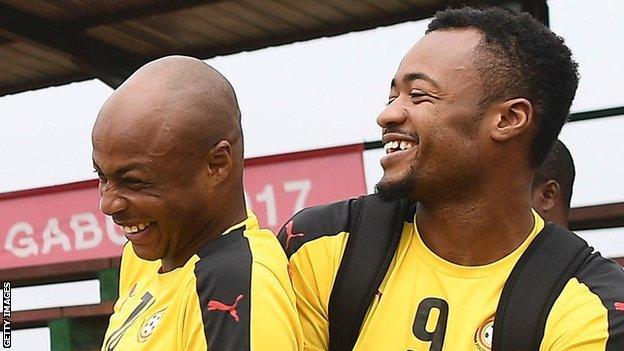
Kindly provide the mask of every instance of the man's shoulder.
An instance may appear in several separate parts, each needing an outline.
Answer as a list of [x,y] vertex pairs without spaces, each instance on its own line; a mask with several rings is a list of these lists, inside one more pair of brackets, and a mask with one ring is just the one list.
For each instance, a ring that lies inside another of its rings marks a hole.
[[248,239],[244,236],[245,228],[241,227],[208,243],[201,248],[196,254],[198,258],[194,268],[194,272],[198,280],[204,281],[207,277],[216,278],[221,277],[226,280],[229,277],[238,279],[240,275],[249,275],[252,259],[252,250]]
[[189,295],[194,296],[189,300],[191,308],[200,308],[204,332],[209,338],[210,349],[215,348],[229,348],[222,345],[216,346],[215,342],[220,343],[225,341],[235,343],[245,343],[249,339],[241,336],[249,335],[251,315],[252,267],[252,251],[249,241],[245,236],[245,227],[240,227],[205,244],[193,257],[194,264],[189,269],[190,287],[185,289]]
[[335,236],[349,231],[350,217],[352,207],[356,202],[360,201],[365,197],[359,197],[340,201],[324,205],[309,207],[302,210],[297,213],[282,227],[278,233],[278,237],[279,241],[287,255],[289,257],[305,244],[323,237]]
[[[602,298],[616,299],[620,301],[624,300],[624,271],[619,264],[612,260],[602,257],[600,253],[596,252],[591,255],[581,266],[574,275],[577,280],[585,285],[594,293],[598,295]],[[610,301],[612,307],[615,301]]]
[[567,349],[573,345],[584,344],[597,350],[624,350],[624,272],[619,264],[603,257],[598,253],[592,253],[568,282],[554,304],[548,318],[543,344],[558,349]]
[[599,315],[605,316],[609,326],[609,334],[617,333],[619,336],[618,342],[624,343],[624,271],[620,265],[614,261],[603,257],[596,251],[585,261],[573,276],[562,293],[564,296],[567,289],[571,288],[567,305],[567,309],[587,308],[587,306],[594,306],[591,313],[595,313]]
[[198,259],[195,263],[193,272],[200,288],[207,288],[214,284],[219,285],[226,281],[236,281],[243,285],[251,283],[253,269],[265,269],[277,276],[287,274],[287,260],[276,238],[270,230],[254,228],[241,227],[207,244],[195,254]]
[[288,223],[292,223],[294,229],[303,230],[310,232],[321,232],[330,234],[347,229],[351,204],[356,201],[360,201],[361,198],[355,198],[340,201],[324,205],[315,206],[306,208],[294,215]]
[[381,199],[377,194],[372,194],[319,206],[305,208],[293,216],[279,231],[278,238],[288,257],[298,251],[303,245],[320,238],[337,237],[341,234],[350,234],[350,225],[358,225],[361,218],[375,216],[383,222],[387,220],[392,224],[396,220],[403,220],[408,221],[412,220],[416,208],[412,202],[405,200],[386,201]]
[[275,234],[270,229],[261,229],[256,227],[245,231],[243,236],[248,240],[252,258],[252,268],[256,275],[260,276],[260,271],[265,271],[280,280],[288,280],[288,273],[287,271],[288,261],[284,252]]

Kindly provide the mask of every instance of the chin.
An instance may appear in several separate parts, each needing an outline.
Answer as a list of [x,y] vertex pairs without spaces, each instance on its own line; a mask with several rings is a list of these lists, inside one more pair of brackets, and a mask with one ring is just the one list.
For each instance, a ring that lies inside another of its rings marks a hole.
[[402,199],[408,199],[413,192],[415,185],[415,180],[408,174],[394,180],[388,180],[386,176],[381,179],[379,183],[377,183],[375,187],[375,191],[383,201],[392,201]]
[[145,246],[136,245],[132,243],[133,250],[138,257],[144,260],[151,261],[155,261],[161,259],[163,255],[150,248],[144,247]]

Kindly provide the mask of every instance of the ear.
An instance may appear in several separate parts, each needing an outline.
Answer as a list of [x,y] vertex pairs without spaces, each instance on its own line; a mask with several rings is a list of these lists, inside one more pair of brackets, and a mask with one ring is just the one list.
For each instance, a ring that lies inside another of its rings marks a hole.
[[208,154],[208,163],[207,161],[209,176],[217,183],[219,183],[226,179],[230,172],[233,166],[232,147],[228,140],[221,140],[211,148]]
[[541,214],[549,211],[553,209],[557,203],[560,192],[560,185],[554,180],[549,180],[533,190],[533,207]]
[[525,98],[515,98],[504,102],[499,107],[498,113],[491,131],[491,136],[494,140],[503,142],[510,140],[527,131],[531,124],[533,117],[533,108],[531,103]]

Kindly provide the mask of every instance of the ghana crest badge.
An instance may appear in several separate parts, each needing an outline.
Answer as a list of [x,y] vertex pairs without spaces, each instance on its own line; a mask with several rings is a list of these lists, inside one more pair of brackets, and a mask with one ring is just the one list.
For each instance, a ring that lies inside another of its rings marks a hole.
[[493,337],[493,333],[494,317],[491,317],[482,323],[475,333],[474,337],[474,341],[477,351],[491,351]]
[[163,317],[166,309],[157,312],[150,317],[144,321],[140,328],[137,336],[138,342],[142,343],[146,341],[148,337],[152,334]]

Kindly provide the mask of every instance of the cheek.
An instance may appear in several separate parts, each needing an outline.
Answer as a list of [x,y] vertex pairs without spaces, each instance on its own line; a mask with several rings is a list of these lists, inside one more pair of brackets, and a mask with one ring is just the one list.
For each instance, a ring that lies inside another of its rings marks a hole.
[[422,159],[424,167],[438,168],[442,171],[464,167],[471,163],[475,163],[479,153],[474,151],[477,147],[477,140],[463,131],[456,128],[439,126],[435,127],[431,126],[431,133],[421,140],[421,145],[418,157]]
[[175,217],[176,203],[170,199],[157,195],[151,194],[149,195],[135,196],[132,200],[133,205],[146,216],[157,222],[164,229],[170,227]]
[[188,224],[193,223],[200,219],[204,214],[206,207],[205,197],[197,191],[193,191],[189,188],[188,190],[182,190],[176,194],[176,196],[170,200],[170,206],[168,210],[169,214],[179,222]]
[[478,136],[480,125],[480,119],[475,119],[475,108],[468,108],[461,106],[446,106],[442,106],[434,112],[433,118],[429,119],[428,128],[434,141],[449,149],[459,149],[467,147],[472,147],[478,140]]

